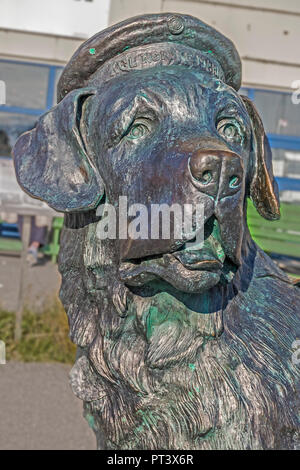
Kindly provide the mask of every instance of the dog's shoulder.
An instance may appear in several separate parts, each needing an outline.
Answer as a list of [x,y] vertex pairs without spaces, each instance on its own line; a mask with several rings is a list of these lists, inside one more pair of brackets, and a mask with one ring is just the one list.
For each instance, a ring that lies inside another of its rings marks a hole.
[[291,278],[276,265],[268,255],[258,248],[256,254],[253,269],[253,276],[247,288],[243,293],[249,303],[252,302],[253,307],[258,310],[266,318],[275,314],[282,316],[282,321],[287,323],[293,318],[294,326],[298,325],[300,334],[300,280],[295,281]]

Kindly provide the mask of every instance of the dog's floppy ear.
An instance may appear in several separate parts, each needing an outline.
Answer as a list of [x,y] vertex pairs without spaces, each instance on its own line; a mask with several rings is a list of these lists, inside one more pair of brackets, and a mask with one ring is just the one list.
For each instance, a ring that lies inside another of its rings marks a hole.
[[245,105],[252,122],[254,142],[253,141],[251,168],[250,193],[250,197],[259,214],[266,219],[271,220],[275,220],[280,218],[280,208],[278,186],[276,180],[274,179],[272,165],[272,154],[268,139],[265,133],[262,121],[254,105],[249,98],[242,96]]
[[29,195],[42,200],[57,211],[66,212],[86,211],[96,207],[104,192],[102,180],[89,155],[80,130],[80,123],[88,100],[93,98],[95,90],[87,88],[73,90],[57,105],[39,119],[34,129],[23,134],[17,141],[13,150],[13,155],[16,173],[19,184]]

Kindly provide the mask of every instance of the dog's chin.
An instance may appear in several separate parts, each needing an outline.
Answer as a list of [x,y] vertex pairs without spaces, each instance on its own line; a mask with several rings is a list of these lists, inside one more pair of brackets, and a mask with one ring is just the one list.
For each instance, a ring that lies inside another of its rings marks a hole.
[[182,292],[191,293],[202,293],[225,281],[231,280],[234,274],[234,270],[229,270],[225,263],[215,259],[210,260],[206,259],[193,262],[182,254],[178,253],[172,253],[150,258],[124,262],[120,265],[120,278],[127,286],[134,287],[141,287],[156,281],[163,281],[163,284],[168,283],[176,289]]
[[155,284],[159,288],[160,283],[162,289],[169,287],[165,284],[168,284],[180,292],[189,293],[202,293],[220,284],[231,282],[240,264],[238,257],[233,255],[226,242],[221,239],[221,232],[219,224],[216,218],[212,215],[205,224],[204,229],[204,239],[199,242],[193,239],[183,244],[174,251],[167,253],[161,253],[143,258],[129,259],[125,260],[120,264],[119,271],[120,280],[129,287],[139,288]]

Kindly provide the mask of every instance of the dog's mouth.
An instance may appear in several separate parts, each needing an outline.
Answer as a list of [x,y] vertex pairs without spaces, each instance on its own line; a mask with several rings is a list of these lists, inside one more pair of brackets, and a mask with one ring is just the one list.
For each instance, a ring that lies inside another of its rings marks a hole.
[[177,254],[173,254],[174,257],[178,259],[185,268],[192,270],[196,270],[209,271],[216,272],[223,268],[223,264],[219,260],[213,259],[197,260],[199,261],[191,260],[185,261],[184,259]]
[[170,253],[160,254],[137,259],[129,259],[121,263],[119,272],[121,280],[129,286],[134,286],[139,287],[156,280],[159,278],[167,282],[176,288],[186,292],[202,292],[212,287],[222,280],[229,282],[233,278],[238,266],[233,263],[225,254],[225,250],[222,244],[219,225],[217,219],[213,216],[206,223],[204,229],[204,239],[197,244],[194,240],[183,244],[180,248]]

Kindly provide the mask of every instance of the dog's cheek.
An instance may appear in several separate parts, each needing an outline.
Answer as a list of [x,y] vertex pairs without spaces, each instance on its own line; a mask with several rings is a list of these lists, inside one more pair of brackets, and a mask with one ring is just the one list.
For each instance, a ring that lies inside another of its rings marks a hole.
[[81,347],[85,347],[91,344],[97,333],[97,322],[98,310],[96,306],[92,304],[86,299],[85,301],[81,300],[73,302],[68,309],[68,314],[70,330],[70,339],[76,344]]
[[79,398],[84,401],[88,402],[102,400],[106,398],[106,392],[99,380],[92,370],[87,358],[83,355],[77,360],[70,373],[70,383],[74,394]]

